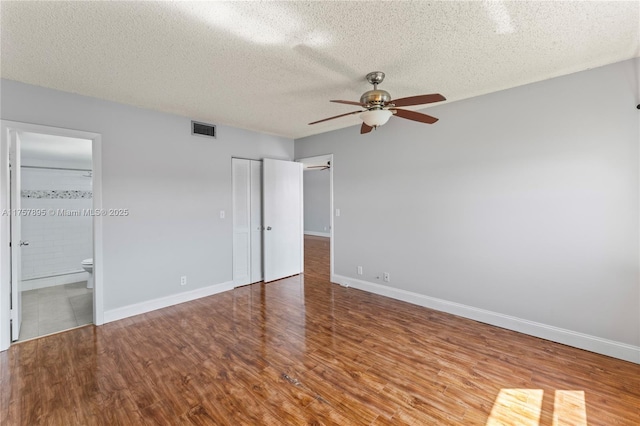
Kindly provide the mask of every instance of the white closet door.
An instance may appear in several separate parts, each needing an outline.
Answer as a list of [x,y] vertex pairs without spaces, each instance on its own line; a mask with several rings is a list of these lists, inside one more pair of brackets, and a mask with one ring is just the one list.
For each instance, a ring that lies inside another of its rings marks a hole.
[[303,171],[301,163],[266,159],[263,162],[263,217],[265,229],[264,234],[264,281],[268,282],[303,272]]
[[255,283],[263,280],[262,249],[263,242],[262,235],[262,161],[250,161],[250,225],[251,253],[250,282]]
[[251,199],[251,167],[250,160],[238,159],[233,158],[232,161],[232,191],[233,223],[233,283],[235,287],[250,284],[251,280],[251,219],[250,215]]

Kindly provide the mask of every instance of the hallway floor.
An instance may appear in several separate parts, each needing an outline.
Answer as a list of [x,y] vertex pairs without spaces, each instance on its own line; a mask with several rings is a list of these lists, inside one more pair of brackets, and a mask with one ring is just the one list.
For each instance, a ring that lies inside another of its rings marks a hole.
[[329,281],[330,277],[330,238],[306,235],[304,237],[304,251],[305,255],[304,262],[304,275],[307,277],[311,277],[323,280]]
[[22,292],[22,323],[19,341],[22,341],[92,323],[93,319],[93,290],[86,288],[86,281],[26,291]]

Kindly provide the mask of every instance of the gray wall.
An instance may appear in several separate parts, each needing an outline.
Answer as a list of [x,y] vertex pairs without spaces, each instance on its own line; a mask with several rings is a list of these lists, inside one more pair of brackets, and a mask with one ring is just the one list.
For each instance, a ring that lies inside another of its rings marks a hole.
[[[190,135],[190,119],[19,83],[2,79],[1,107],[2,119],[102,133],[103,185],[103,208],[129,208],[130,217],[104,217],[104,311],[233,280],[232,279],[231,157],[293,159],[293,140],[219,125],[217,140]],[[180,287],[181,275],[188,275],[188,285]],[[226,210],[226,219],[219,219],[219,210]]]
[[[363,137],[356,126],[295,141],[297,158],[334,153],[334,206],[342,211],[334,222],[335,270],[337,274],[633,345],[640,345],[639,238],[639,161],[638,60],[628,61],[475,98],[431,107],[424,111],[441,119],[432,126],[394,118],[385,126]],[[390,272],[390,284],[377,278],[383,271]],[[364,266],[364,276],[355,275],[358,264]]]
[[310,232],[328,234],[330,233],[330,170],[316,170],[314,171],[304,171],[304,232]]

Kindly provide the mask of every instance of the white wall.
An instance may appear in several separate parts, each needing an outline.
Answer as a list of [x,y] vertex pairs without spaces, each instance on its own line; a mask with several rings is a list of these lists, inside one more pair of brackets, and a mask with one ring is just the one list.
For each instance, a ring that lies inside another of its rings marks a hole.
[[305,233],[330,235],[330,170],[313,170],[304,172],[304,229]]
[[[639,214],[639,157],[638,60],[625,62],[462,101],[435,106],[424,111],[441,119],[432,126],[395,118],[379,130],[361,136],[356,126],[295,141],[297,158],[332,152],[339,167],[334,167],[334,206],[342,211],[335,219],[335,271],[339,278],[390,294],[459,303],[469,312],[490,312],[494,317],[523,319],[518,324],[538,323],[570,331],[564,335],[580,338],[579,333],[620,343],[626,357],[640,362]],[[390,284],[378,279],[382,272],[390,272]],[[364,276],[355,275],[357,264],[364,266]],[[387,287],[367,286],[370,282]]]
[[[23,167],[21,171],[22,197],[22,208],[43,210],[48,213],[44,215],[27,215],[22,218],[22,239],[30,243],[22,249],[22,278],[23,290],[61,284],[67,280],[62,277],[41,282],[34,279],[57,275],[83,272],[81,265],[82,260],[93,256],[92,233],[92,217],[82,214],[83,210],[87,211],[92,208],[91,189],[91,178],[85,177],[87,172],[71,170],[35,169]],[[72,212],[80,212],[80,216],[59,214],[60,210]],[[80,274],[77,281],[86,280],[87,274]]]
[[[190,118],[152,111],[10,81],[2,79],[1,84],[1,119],[95,132],[102,134],[103,188],[103,208],[128,208],[131,214],[126,217],[104,217],[104,309],[108,311],[218,284],[232,282],[231,157],[293,159],[293,140],[224,126],[217,126],[218,139],[190,135]],[[180,287],[181,275],[187,275],[188,286]],[[226,210],[226,219],[220,219],[220,210]]]

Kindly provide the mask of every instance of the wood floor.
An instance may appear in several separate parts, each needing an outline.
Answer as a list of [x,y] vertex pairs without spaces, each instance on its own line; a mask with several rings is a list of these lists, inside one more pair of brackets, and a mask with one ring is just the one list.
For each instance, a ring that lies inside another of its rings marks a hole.
[[98,327],[90,326],[14,345],[0,356],[0,425],[322,425],[476,425],[640,425],[640,366],[356,290],[328,283],[328,240],[312,236],[306,240],[307,274],[268,284],[257,284]]

